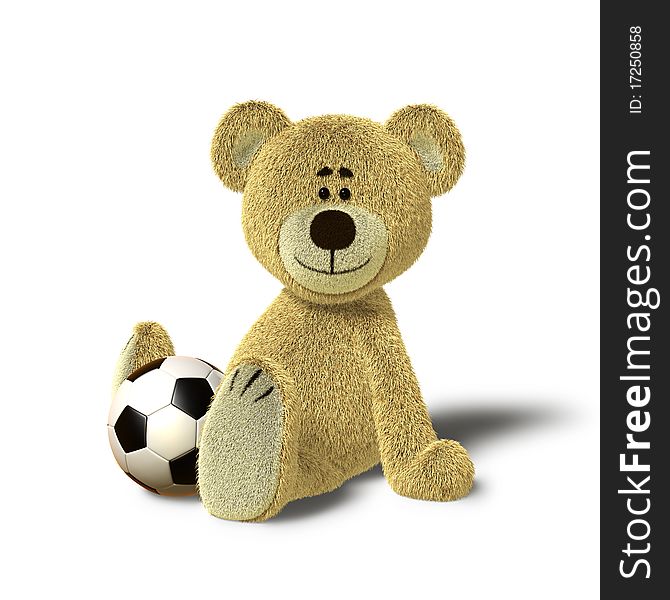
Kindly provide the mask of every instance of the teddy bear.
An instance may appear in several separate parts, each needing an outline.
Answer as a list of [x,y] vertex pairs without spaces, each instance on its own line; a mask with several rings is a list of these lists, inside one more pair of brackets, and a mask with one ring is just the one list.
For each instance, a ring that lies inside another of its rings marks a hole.
[[[467,495],[473,483],[474,466],[459,442],[437,438],[399,331],[394,312],[383,286],[409,268],[422,253],[431,232],[431,198],[447,193],[461,175],[466,154],[459,131],[448,114],[431,105],[410,105],[395,112],[385,124],[354,116],[328,115],[291,122],[282,111],[269,103],[252,101],[235,105],[223,115],[215,131],[211,151],[214,170],[225,186],[242,194],[242,226],[247,243],[255,258],[285,286],[239,344],[213,397],[199,440],[198,487],[203,504],[213,516],[238,521],[263,521],[276,515],[290,501],[327,492],[380,463],[389,486],[400,495],[423,500],[448,501]],[[153,360],[175,354],[171,339],[159,323],[139,323],[119,360],[115,378],[116,387],[132,371]]]

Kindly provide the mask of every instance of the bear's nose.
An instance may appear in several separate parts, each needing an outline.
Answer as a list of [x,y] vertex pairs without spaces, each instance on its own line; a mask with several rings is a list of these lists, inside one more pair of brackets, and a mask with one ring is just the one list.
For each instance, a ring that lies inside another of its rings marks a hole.
[[333,251],[346,248],[354,241],[356,233],[355,223],[349,214],[345,212],[337,210],[326,210],[317,214],[312,221],[310,228],[310,235],[314,244],[320,248]]

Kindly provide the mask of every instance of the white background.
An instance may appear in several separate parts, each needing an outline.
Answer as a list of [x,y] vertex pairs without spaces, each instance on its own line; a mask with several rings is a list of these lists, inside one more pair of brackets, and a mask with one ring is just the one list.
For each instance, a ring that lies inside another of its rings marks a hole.
[[[59,595],[113,598],[294,597],[595,598],[597,594],[598,478],[598,18],[596,2],[341,2],[331,3],[16,2],[0,8],[0,228],[2,359],[2,595],[9,598]],[[434,235],[417,266],[387,287],[438,431],[461,440],[477,464],[477,484],[469,498],[449,504],[419,502],[394,495],[378,470],[354,480],[332,494],[292,504],[265,525],[228,522],[209,517],[197,499],[170,499],[149,495],[126,478],[111,457],[105,427],[113,365],[136,320],[155,319],[167,326],[180,352],[224,366],[240,338],[279,290],[279,284],[253,260],[240,231],[240,197],[222,188],[209,166],[209,138],[219,117],[232,103],[255,98],[273,101],[294,119],[337,111],[383,120],[404,104],[429,101],[448,111],[462,130],[468,153],[466,172],[452,193],[434,201]]]

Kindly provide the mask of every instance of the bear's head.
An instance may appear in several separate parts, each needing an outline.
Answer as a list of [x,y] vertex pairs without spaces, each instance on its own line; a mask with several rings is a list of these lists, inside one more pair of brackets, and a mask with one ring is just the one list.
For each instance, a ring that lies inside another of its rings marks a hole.
[[235,105],[220,120],[213,139],[211,155],[215,171],[226,186],[243,194],[242,222],[247,243],[257,259],[290,290],[303,299],[325,305],[352,301],[387,283],[408,268],[422,253],[431,231],[431,198],[445,193],[457,182],[464,165],[464,149],[459,131],[448,115],[431,105],[411,105],[396,112],[384,125],[362,118],[340,115],[313,117],[292,124],[280,109],[266,103],[253,101]]

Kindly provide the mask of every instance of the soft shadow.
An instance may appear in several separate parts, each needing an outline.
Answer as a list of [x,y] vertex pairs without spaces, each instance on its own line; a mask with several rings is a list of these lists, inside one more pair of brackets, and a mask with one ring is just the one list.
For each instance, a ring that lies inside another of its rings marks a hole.
[[265,523],[270,524],[298,520],[311,517],[349,502],[361,493],[361,488],[367,481],[379,479],[383,477],[381,466],[377,465],[364,473],[344,483],[340,488],[328,493],[291,502],[276,516]]
[[[265,523],[269,524],[295,521],[316,516],[323,512],[336,508],[346,503],[354,501],[362,492],[358,486],[367,480],[373,480],[384,479],[380,464],[372,469],[350,480],[340,487],[332,492],[291,502],[276,516]],[[467,497],[480,496],[486,487],[481,481],[476,479]],[[393,493],[389,487],[388,492]]]
[[198,494],[187,496],[174,496],[162,495],[146,490],[140,489],[138,492],[151,501],[159,502],[180,503],[188,504],[200,502],[200,497]]
[[515,433],[521,430],[530,429],[558,424],[567,419],[567,414],[558,409],[555,402],[540,401],[526,402],[519,404],[512,401],[506,403],[499,400],[458,400],[450,399],[437,408],[430,411],[434,427],[440,438],[456,439],[468,447],[473,447],[492,438]]
[[[518,399],[502,400],[498,398],[482,399],[452,399],[443,402],[444,406],[430,410],[435,430],[441,438],[456,439],[468,448],[472,448],[495,437],[513,435],[523,430],[530,430],[542,427],[559,425],[570,416],[558,408],[555,400],[536,400],[520,404]],[[287,505],[278,515],[265,523],[279,523],[313,517],[325,511],[332,510],[353,500],[362,493],[366,482],[384,477],[381,468],[379,464],[372,469],[350,480],[333,492],[292,502]],[[477,478],[468,497],[485,493],[486,484]]]

